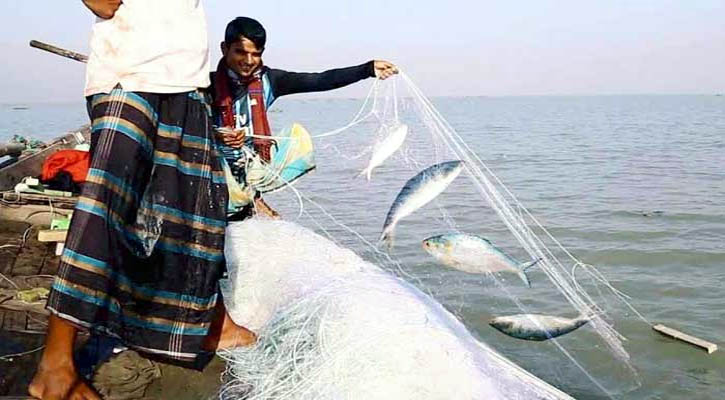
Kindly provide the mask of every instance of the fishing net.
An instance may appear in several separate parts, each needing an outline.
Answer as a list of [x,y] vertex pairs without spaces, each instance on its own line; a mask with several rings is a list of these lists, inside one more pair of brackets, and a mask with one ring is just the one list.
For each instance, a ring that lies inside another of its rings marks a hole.
[[[601,393],[609,397],[639,384],[621,336],[614,328],[612,313],[623,305],[644,319],[596,268],[575,258],[523,204],[494,172],[495,167],[508,165],[500,154],[490,152],[487,163],[462,139],[481,132],[454,129],[442,115],[459,111],[443,101],[436,107],[403,72],[399,78],[374,83],[362,104],[343,100],[338,107],[349,110],[352,120],[343,123],[330,114],[326,125],[310,125],[319,175],[296,182],[271,199],[290,222],[252,221],[229,226],[226,248],[230,279],[223,284],[226,305],[234,321],[260,334],[257,345],[227,352],[228,370],[220,397],[225,399],[426,398],[564,398],[481,342],[492,338],[479,309],[488,308],[491,314],[544,313],[574,317],[591,316],[588,327],[535,348],[527,342],[512,339],[499,343],[498,349],[557,384],[574,391]],[[474,275],[445,269],[431,259],[421,264],[421,239],[447,231],[485,235],[520,260],[540,260],[532,270],[532,289],[525,288],[517,277],[503,274]],[[463,160],[463,172],[442,194],[398,223],[395,246],[388,252],[378,245],[382,227],[369,221],[382,221],[398,191],[408,179],[431,165],[452,160]],[[407,127],[404,141],[390,139],[403,126]],[[380,151],[390,153],[381,162]],[[393,143],[393,151],[380,148]]]
[[489,348],[476,340],[456,318],[436,301],[412,285],[309,230],[291,222],[254,219],[231,225],[228,230],[226,256],[231,276],[223,289],[231,317],[237,322],[259,333],[260,339],[253,347],[235,349],[222,354],[229,362],[227,374],[228,382],[220,394],[223,399],[438,399],[560,398],[555,392],[516,369]]

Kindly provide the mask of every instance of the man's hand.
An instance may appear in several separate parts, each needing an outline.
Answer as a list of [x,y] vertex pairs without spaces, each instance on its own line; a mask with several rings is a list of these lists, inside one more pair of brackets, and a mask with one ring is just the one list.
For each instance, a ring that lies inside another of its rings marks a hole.
[[109,19],[113,17],[120,6],[122,2],[121,0],[82,0],[86,7],[90,10],[97,16],[104,19]]
[[374,63],[375,76],[382,80],[386,79],[393,75],[398,73],[397,67],[393,64],[387,61],[381,60],[375,60]]
[[245,140],[246,133],[246,129],[242,129],[238,130],[226,128],[217,129],[218,135],[222,142],[227,146],[234,148],[239,148],[243,147]]
[[254,203],[255,209],[257,213],[265,215],[273,219],[280,219],[279,214],[268,205],[261,197],[254,198]]

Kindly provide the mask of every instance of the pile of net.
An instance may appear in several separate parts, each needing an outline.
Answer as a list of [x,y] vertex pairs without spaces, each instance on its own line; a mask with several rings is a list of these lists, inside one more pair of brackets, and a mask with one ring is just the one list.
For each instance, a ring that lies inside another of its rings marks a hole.
[[233,321],[258,333],[259,341],[252,347],[235,349],[222,354],[229,362],[220,399],[530,399],[563,398],[560,393],[517,367],[474,338],[458,320],[435,300],[405,281],[362,259],[354,253],[295,223],[260,219],[230,224],[227,231],[225,255],[230,278],[221,282],[224,300]]

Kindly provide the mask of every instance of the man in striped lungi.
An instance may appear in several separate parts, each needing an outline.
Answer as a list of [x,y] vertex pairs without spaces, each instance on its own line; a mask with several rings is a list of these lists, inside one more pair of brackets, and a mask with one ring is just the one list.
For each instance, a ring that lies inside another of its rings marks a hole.
[[223,243],[226,220],[227,189],[210,127],[208,106],[196,90],[209,86],[209,60],[205,16],[200,0],[83,0],[90,10],[99,17],[93,27],[85,90],[92,127],[91,161],[87,179],[75,210],[59,269],[47,305],[51,313],[46,349],[29,390],[32,396],[43,399],[98,399],[98,395],[79,378],[71,355],[78,328],[118,338],[127,346],[147,356],[193,368],[202,368],[208,358],[203,356],[219,347],[252,343],[255,335],[231,323],[218,295],[218,281],[224,271]]

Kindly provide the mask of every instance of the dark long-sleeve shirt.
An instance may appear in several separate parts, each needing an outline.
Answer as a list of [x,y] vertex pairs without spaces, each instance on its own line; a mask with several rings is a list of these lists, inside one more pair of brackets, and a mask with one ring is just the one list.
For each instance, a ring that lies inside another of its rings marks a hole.
[[[265,100],[267,108],[279,97],[292,94],[328,91],[347,86],[367,78],[375,76],[374,60],[360,65],[343,68],[333,69],[318,73],[293,72],[266,67],[262,67],[262,77],[265,94]],[[231,91],[235,102],[245,102],[247,93],[247,87],[236,80],[231,78]],[[213,97],[215,92],[213,85],[210,91]],[[238,107],[243,113],[247,107]],[[212,86],[214,82],[214,72],[211,78]]]
[[[375,76],[374,61],[370,61],[361,65],[330,70],[318,73],[291,72],[283,70],[263,67],[261,76],[265,102],[265,108],[267,111],[277,98],[290,94],[328,91],[346,86],[367,78]],[[235,73],[231,73],[229,78],[231,94],[234,100],[232,108],[235,116],[235,128],[253,131],[252,126],[253,122],[250,117],[248,93],[247,85],[243,84]],[[243,152],[239,149],[221,145],[220,149],[234,176],[243,185],[245,181],[243,166],[244,159]],[[214,109],[215,113],[214,120],[219,127],[223,125],[218,110]],[[253,147],[252,139],[248,137],[245,146]],[[213,85],[208,92],[213,96],[216,92]],[[214,84],[215,78],[213,73],[210,81]]]
[[290,94],[301,93],[327,91],[343,87],[367,78],[375,76],[374,67],[374,61],[356,66],[344,68],[334,69],[319,73],[312,73],[290,72],[282,70],[269,68],[267,72],[273,95],[279,97]]

